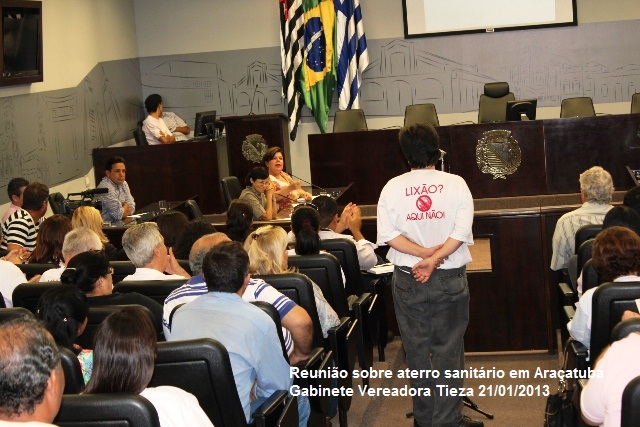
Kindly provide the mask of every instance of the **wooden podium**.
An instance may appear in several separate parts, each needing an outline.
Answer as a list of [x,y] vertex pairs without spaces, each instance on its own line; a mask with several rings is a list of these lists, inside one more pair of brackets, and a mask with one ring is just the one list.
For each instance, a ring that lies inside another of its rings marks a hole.
[[220,118],[225,124],[226,129],[227,155],[229,175],[236,176],[242,183],[250,170],[254,167],[263,164],[256,164],[244,158],[242,151],[242,145],[248,135],[255,134],[262,136],[269,147],[278,146],[282,148],[285,154],[285,160],[288,166],[290,161],[288,142],[289,141],[288,130],[288,119],[285,115],[281,114],[267,114],[236,116],[229,116]]

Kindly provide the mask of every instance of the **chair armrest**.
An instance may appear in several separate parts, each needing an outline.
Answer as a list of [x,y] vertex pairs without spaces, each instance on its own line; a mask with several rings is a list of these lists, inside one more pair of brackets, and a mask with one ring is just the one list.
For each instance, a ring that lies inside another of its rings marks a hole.
[[575,307],[571,305],[565,305],[563,308],[563,309],[566,319],[567,322],[571,320],[575,315]]
[[569,352],[571,357],[575,358],[575,367],[579,370],[584,370],[588,369],[589,364],[587,360],[589,353],[588,349],[581,343],[575,340],[570,339],[569,346]]
[[288,394],[288,390],[277,390],[270,396],[256,409],[252,415],[255,421],[257,427],[266,427],[275,426],[278,419],[281,417]]
[[558,289],[563,300],[562,302],[563,306],[575,305],[575,301],[577,300],[576,295],[571,287],[565,282],[559,282],[558,285]]

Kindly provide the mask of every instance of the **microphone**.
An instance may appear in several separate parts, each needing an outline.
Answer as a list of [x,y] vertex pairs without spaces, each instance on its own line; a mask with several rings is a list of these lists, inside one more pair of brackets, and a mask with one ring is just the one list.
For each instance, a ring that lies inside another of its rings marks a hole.
[[93,196],[99,194],[107,194],[109,190],[107,189],[109,188],[94,188],[96,189],[91,189],[84,191],[81,193],[79,193],[83,196]]
[[331,192],[326,189],[314,184],[292,174],[290,174],[290,176],[312,186],[313,187],[318,189],[325,193],[326,193],[332,196],[333,197],[339,193],[337,192]]
[[250,105],[250,110],[249,115],[254,115],[253,110],[253,106],[255,99],[256,94],[258,86],[258,84],[256,84],[252,97],[252,99]]
[[441,171],[445,172],[444,160],[444,156],[447,154],[445,150],[439,149],[440,153],[440,159],[439,159],[441,163]]

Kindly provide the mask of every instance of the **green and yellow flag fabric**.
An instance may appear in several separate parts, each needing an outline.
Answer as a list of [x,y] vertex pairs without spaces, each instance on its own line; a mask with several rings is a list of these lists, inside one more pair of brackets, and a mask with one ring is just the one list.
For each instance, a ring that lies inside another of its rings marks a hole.
[[303,0],[304,20],[304,57],[301,78],[301,87],[305,103],[312,112],[322,133],[326,132],[328,116],[334,90],[336,86],[336,78],[334,48],[334,30],[336,14],[333,0]]

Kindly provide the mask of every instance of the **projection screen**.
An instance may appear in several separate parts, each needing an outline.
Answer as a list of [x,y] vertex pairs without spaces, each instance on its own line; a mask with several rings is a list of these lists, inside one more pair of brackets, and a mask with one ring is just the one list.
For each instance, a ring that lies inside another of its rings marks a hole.
[[405,38],[434,36],[481,32],[488,32],[571,25],[577,25],[576,0],[403,0],[403,10]]

